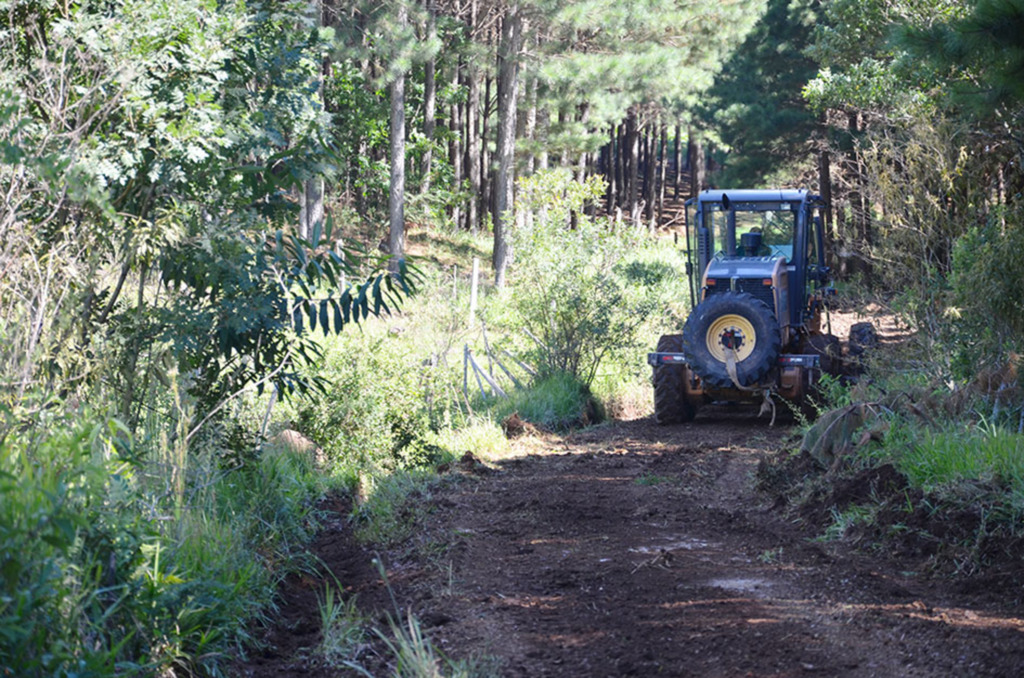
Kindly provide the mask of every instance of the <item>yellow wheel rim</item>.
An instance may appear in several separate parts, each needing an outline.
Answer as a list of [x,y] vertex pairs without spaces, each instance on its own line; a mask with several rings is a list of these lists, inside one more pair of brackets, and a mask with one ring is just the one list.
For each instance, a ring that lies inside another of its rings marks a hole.
[[741,362],[751,355],[756,345],[756,334],[751,322],[744,317],[736,314],[726,314],[716,319],[710,326],[706,335],[706,346],[711,355],[720,362],[726,362],[727,351],[731,353],[730,346],[736,350],[736,362]]

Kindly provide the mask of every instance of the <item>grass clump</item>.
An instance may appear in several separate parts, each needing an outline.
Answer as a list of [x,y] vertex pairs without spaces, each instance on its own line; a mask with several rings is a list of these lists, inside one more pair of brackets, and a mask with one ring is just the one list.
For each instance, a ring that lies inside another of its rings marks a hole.
[[356,662],[363,650],[368,647],[366,630],[367,622],[358,609],[354,598],[343,600],[339,590],[326,583],[323,595],[318,597],[318,606],[320,621],[321,639],[315,651],[330,665],[337,666]]
[[576,427],[598,423],[604,418],[600,405],[592,395],[587,387],[576,378],[566,373],[558,373],[538,379],[529,389],[513,392],[508,399],[499,401],[493,407],[494,414],[502,420],[514,413],[518,413],[521,418],[537,426],[550,430],[565,430]]
[[930,490],[947,487],[961,481],[977,481],[990,482],[1005,488],[1013,502],[1019,504],[1024,500],[1024,436],[1001,427],[980,425],[969,428],[950,428],[920,431],[913,441],[903,447],[901,452],[894,455],[901,471],[905,473],[913,485]]

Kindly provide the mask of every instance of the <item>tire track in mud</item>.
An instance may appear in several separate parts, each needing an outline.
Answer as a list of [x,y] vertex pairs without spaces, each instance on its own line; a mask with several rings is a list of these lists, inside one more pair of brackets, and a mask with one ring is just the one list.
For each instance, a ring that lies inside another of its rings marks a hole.
[[[1003,676],[1018,675],[1024,663],[1024,625],[1019,610],[996,608],[957,594],[953,585],[911,577],[893,565],[843,553],[815,543],[754,493],[754,470],[766,451],[778,447],[787,433],[745,413],[711,407],[692,424],[660,428],[648,420],[610,424],[560,439],[533,440],[529,454],[497,462],[493,472],[451,483],[437,495],[420,543],[450,542],[450,549],[425,557],[423,548],[383,554],[396,597],[418,615],[435,645],[451,658],[494,657],[496,674],[506,676]],[[386,609],[387,597],[376,577],[354,571],[351,556],[336,574],[366,609]],[[306,664],[302,675],[338,675]],[[382,658],[376,668],[383,676],[387,668]]]

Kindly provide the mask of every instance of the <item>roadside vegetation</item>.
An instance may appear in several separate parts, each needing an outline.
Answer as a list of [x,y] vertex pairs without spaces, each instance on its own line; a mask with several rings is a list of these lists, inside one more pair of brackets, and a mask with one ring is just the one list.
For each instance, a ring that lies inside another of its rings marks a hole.
[[[1024,210],[1022,206],[1019,1],[645,3],[337,3],[314,13],[308,3],[11,1],[0,17],[0,671],[18,675],[226,675],[274,620],[276,587],[289,573],[318,571],[304,548],[323,520],[318,501],[334,492],[353,499],[351,522],[363,542],[378,548],[408,542],[434,488],[457,479],[444,468],[483,465],[510,453],[508,437],[533,430],[556,432],[651,411],[646,350],[687,316],[686,257],[657,223],[681,224],[665,205],[709,185],[820,185],[831,190],[830,246],[837,275],[896,312],[910,329],[908,343],[869,354],[867,375],[854,384],[832,383],[819,402],[819,429],[809,427],[803,450],[765,465],[764,482],[833,539],[904,544],[938,571],[974,572],[1019,555],[1024,517],[1024,404],[1018,374],[1024,347]],[[390,648],[395,675],[487,675],[487,657],[448,662],[413,619],[397,608],[389,628],[372,629],[337,581],[321,596],[322,661],[360,673],[359,654],[369,641]]]

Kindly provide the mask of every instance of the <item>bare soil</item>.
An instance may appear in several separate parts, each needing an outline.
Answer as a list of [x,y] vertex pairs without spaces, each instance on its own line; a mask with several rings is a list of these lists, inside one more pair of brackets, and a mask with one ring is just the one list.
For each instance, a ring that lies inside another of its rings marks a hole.
[[[811,528],[787,515],[777,498],[755,491],[755,472],[761,459],[790,442],[786,425],[769,426],[747,409],[722,407],[703,409],[695,423],[661,428],[648,418],[599,426],[566,437],[529,436],[517,442],[518,455],[482,468],[473,462],[455,466],[439,489],[420,499],[430,510],[412,544],[374,554],[355,544],[342,502],[330,507],[336,515],[315,544],[315,552],[361,608],[381,625],[394,605],[412,610],[437,648],[450,658],[488,657],[496,676],[903,676],[1017,676],[1024,672],[1024,610],[1018,578],[979,582],[926,575],[913,557],[857,553],[847,544],[813,542]],[[324,583],[308,576],[291,580],[285,585],[279,625],[267,636],[267,650],[236,669],[241,676],[347,676],[344,669],[323,666],[309,649],[319,640],[316,595]],[[366,648],[358,661],[374,675],[390,675],[388,657],[378,648]],[[385,564],[394,602],[371,560],[377,556]]]

